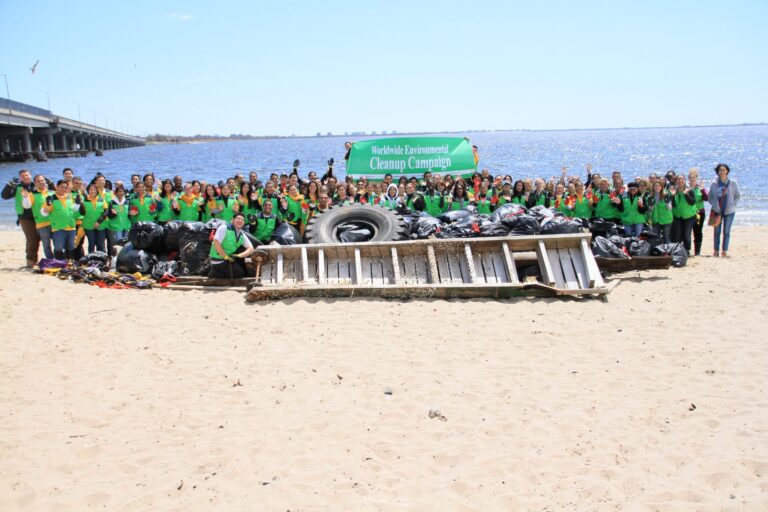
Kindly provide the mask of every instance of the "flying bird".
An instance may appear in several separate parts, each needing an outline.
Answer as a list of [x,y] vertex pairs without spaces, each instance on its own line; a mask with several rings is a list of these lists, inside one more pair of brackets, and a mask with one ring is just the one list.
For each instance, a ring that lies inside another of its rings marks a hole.
[[32,74],[34,74],[39,63],[39,58],[30,69]]

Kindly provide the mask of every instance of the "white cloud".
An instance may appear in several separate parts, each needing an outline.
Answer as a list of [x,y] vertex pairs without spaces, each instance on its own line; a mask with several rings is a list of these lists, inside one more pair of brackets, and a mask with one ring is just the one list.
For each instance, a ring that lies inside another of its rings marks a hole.
[[189,14],[185,14],[171,13],[170,16],[171,18],[180,20],[180,21],[184,22],[188,21],[192,19],[192,16]]

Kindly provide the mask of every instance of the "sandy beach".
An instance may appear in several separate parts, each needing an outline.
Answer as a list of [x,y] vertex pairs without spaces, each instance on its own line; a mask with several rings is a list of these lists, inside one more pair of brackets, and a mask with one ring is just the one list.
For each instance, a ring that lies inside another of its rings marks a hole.
[[[249,305],[238,292],[105,290],[24,271],[21,232],[0,232],[0,308],[3,328],[0,367],[0,510],[44,511],[207,510],[641,510],[768,511],[768,340],[763,325],[768,315],[768,227],[734,229],[732,259],[694,258],[684,269],[623,273],[607,301],[570,299],[462,300],[297,300]],[[704,253],[712,252],[709,227]],[[439,409],[441,417],[429,418],[430,408]]]

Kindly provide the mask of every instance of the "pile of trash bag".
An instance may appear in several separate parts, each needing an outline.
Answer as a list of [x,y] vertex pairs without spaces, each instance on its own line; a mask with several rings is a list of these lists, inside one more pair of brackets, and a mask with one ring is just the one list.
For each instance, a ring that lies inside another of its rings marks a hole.
[[155,253],[164,251],[164,227],[153,222],[138,222],[130,228],[128,235],[128,241],[136,250],[146,250]]
[[682,243],[672,243],[670,244],[661,244],[654,247],[650,253],[655,256],[667,255],[672,257],[672,265],[679,268],[684,266],[687,264],[688,252]]
[[142,249],[136,249],[130,242],[125,245],[117,256],[116,265],[116,271],[130,274],[134,273],[149,274],[157,262],[157,257],[153,254]]

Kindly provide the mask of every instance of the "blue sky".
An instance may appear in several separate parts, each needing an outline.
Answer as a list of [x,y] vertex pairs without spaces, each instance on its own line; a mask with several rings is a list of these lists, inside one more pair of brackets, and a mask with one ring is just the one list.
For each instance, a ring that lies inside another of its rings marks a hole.
[[[581,2],[403,2],[226,2],[112,2],[0,0],[0,74],[7,75],[11,99],[46,107],[48,94],[54,112],[76,119],[78,102],[82,120],[108,125],[136,133],[289,135],[371,130],[428,131],[479,129],[546,129],[768,122],[768,1]],[[0,95],[5,96],[4,84],[0,75]],[[35,75],[28,69],[39,59]]]

